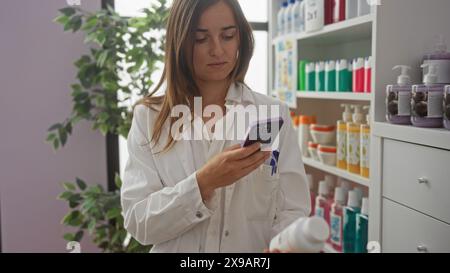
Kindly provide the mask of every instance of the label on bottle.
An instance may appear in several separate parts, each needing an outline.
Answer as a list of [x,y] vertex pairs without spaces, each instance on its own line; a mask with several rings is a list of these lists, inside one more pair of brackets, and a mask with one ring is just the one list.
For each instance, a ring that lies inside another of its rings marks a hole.
[[346,161],[346,142],[347,132],[344,130],[339,129],[337,133],[337,160],[340,161]]
[[361,135],[361,159],[360,164],[362,168],[369,168],[370,148],[370,135],[369,130],[365,129],[367,130],[367,132],[363,131]]
[[443,116],[443,103],[442,105],[443,97],[443,92],[428,92],[428,118],[442,118]]
[[349,132],[347,136],[348,137],[347,152],[347,160],[348,164],[355,165],[359,165],[360,163],[360,134],[359,130],[354,130],[354,132]]
[[411,114],[411,92],[398,92],[398,116],[410,116]]
[[331,213],[330,216],[330,229],[331,235],[330,239],[332,243],[337,245],[340,246],[342,245],[342,217],[337,215],[333,213]]
[[320,218],[325,218],[324,215],[324,209],[322,207],[316,206],[315,212],[315,216],[322,217]]
[[305,13],[305,30],[308,32],[314,31],[318,30],[322,28],[324,24],[324,4],[323,0],[306,0]]

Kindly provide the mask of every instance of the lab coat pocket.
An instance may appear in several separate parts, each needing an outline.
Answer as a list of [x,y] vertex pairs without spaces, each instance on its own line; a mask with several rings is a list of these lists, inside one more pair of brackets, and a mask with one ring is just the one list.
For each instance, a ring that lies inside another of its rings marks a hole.
[[262,165],[261,167],[248,177],[248,189],[247,200],[245,208],[247,217],[250,220],[270,220],[275,215],[275,202],[277,189],[279,188],[279,179],[278,174],[272,174],[272,167],[268,165]]

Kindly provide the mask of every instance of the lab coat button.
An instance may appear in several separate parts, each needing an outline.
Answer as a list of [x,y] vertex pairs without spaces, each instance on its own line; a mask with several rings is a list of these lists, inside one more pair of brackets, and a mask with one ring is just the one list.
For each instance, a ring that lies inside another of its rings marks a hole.
[[229,230],[225,231],[225,237],[228,237],[229,235],[229,231],[227,231]]
[[196,217],[198,218],[202,218],[203,216],[202,212],[198,211],[197,210]]

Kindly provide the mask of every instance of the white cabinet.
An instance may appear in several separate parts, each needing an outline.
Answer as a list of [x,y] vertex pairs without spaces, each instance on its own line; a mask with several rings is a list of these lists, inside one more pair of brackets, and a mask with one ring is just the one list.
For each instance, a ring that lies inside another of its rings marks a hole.
[[441,252],[450,252],[450,225],[425,215],[387,199],[383,199],[382,234],[382,239],[381,244],[383,252],[392,253],[407,253],[428,252],[432,253]]
[[450,151],[386,139],[383,146],[383,160],[382,164],[383,168],[383,196],[449,223],[450,221]]

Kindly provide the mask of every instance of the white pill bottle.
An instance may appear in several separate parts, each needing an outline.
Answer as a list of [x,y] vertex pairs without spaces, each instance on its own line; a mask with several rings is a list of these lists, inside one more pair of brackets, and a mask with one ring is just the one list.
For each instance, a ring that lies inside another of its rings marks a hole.
[[270,243],[270,251],[279,250],[283,252],[304,253],[319,253],[324,247],[326,241],[329,237],[330,232],[329,227],[325,220],[322,218],[314,216],[315,217],[305,217],[297,220],[273,238]]

